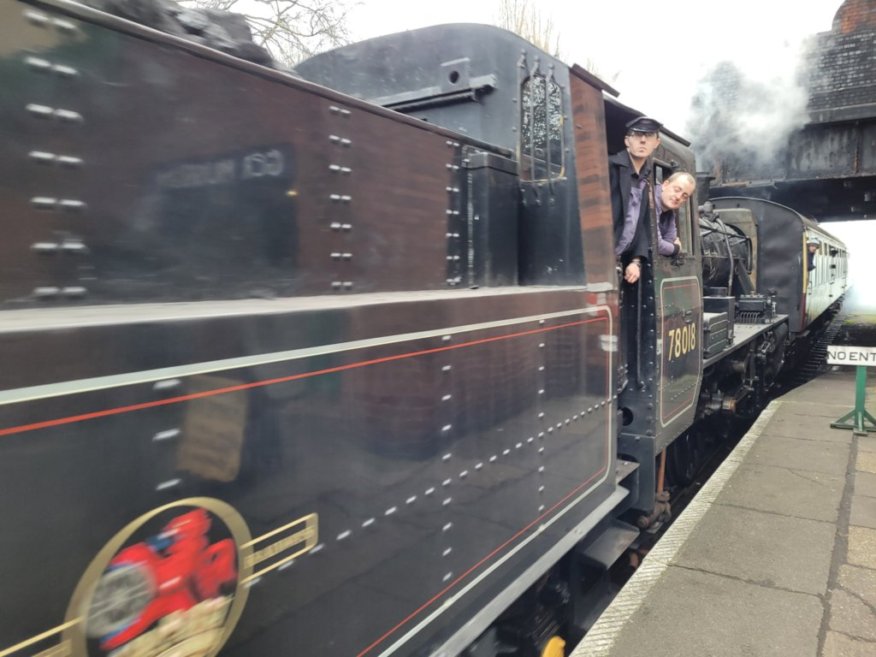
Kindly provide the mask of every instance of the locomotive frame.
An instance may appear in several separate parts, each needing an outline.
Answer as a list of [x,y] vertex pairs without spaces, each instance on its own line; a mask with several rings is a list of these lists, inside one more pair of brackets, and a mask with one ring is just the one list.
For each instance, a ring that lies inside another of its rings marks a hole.
[[[0,540],[0,657],[153,654],[175,647],[196,654],[449,655],[489,656],[511,641],[520,651],[540,651],[559,634],[573,636],[587,625],[583,565],[611,566],[600,540],[635,540],[629,518],[654,514],[658,457],[708,408],[722,407],[776,360],[756,358],[806,329],[776,314],[704,362],[702,344],[705,310],[700,231],[692,201],[679,215],[687,258],[652,260],[636,295],[620,296],[613,256],[606,155],[623,138],[619,128],[637,112],[602,96],[614,90],[578,67],[568,68],[512,34],[483,26],[442,26],[353,45],[302,64],[301,80],[64,0],[31,0],[2,5],[0,24],[11,39],[0,72],[13,92],[0,99],[7,139],[0,144],[0,207],[11,228],[0,260],[2,387],[0,391],[1,523],[14,529]],[[695,170],[688,142],[666,131],[658,156],[657,181],[678,167]],[[631,368],[618,362],[619,321],[639,327]]]

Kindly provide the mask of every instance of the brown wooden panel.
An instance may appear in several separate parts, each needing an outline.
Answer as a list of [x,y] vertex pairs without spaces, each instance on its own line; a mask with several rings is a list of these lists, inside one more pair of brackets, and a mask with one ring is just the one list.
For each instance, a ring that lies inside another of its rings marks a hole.
[[449,201],[448,186],[458,186],[457,173],[446,165],[459,164],[454,160],[459,149],[448,146],[445,137],[370,113],[359,111],[353,114],[356,136],[352,151],[355,183],[352,213],[355,220],[354,236],[362,257],[355,257],[355,269],[371,289],[409,290],[447,288],[447,233]]
[[[161,48],[124,34],[105,32],[103,50],[76,45],[55,48],[31,39],[32,54],[81,71],[74,79],[56,79],[25,66],[22,55],[0,62],[16,75],[15,93],[0,98],[0,113],[10,115],[0,132],[0,206],[15,223],[15,233],[0,250],[0,303],[25,298],[37,287],[85,289],[84,303],[282,296],[447,288],[449,187],[459,188],[459,162],[461,146],[435,128],[357,101],[322,92],[294,79],[258,75],[174,48]],[[25,107],[56,108],[78,112],[82,121],[53,121],[33,115]],[[77,167],[42,163],[27,154],[31,151],[79,159]],[[79,210],[39,209],[31,199],[58,199],[82,204]],[[30,246],[70,243],[80,248],[46,255]],[[52,303],[71,302],[61,294]]]
[[601,91],[573,75],[570,80],[574,127],[574,143],[576,162],[580,220],[583,242],[586,279],[588,284],[609,282],[616,283],[615,267],[607,158],[604,105]]

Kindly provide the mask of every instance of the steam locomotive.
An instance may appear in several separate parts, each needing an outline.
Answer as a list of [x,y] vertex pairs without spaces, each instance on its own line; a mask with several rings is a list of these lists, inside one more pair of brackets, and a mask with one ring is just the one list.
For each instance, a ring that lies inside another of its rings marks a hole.
[[[0,483],[0,657],[259,656],[557,655],[593,621],[594,601],[612,563],[665,508],[658,456],[677,447],[700,417],[756,412],[789,357],[838,303],[846,287],[847,253],[843,244],[800,213],[765,200],[715,199],[700,216],[692,200],[679,214],[680,258],[650,258],[640,283],[621,292],[613,252],[606,155],[621,149],[625,123],[639,113],[615,100],[612,88],[577,66],[569,67],[508,32],[487,26],[447,25],[367,41],[317,56],[289,75],[66,0],[2,3],[0,215],[6,237],[0,245]],[[677,169],[695,171],[689,143],[664,130],[655,168],[656,183]],[[618,335],[624,322],[636,341],[622,360]],[[810,260],[807,244],[814,235],[821,243]]]

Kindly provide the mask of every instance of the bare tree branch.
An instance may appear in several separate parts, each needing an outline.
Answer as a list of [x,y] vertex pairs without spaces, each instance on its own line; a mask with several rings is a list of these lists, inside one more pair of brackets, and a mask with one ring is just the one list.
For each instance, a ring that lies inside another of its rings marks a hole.
[[[562,58],[560,43],[560,34],[551,18],[543,14],[532,0],[500,0],[498,25],[517,34],[558,59]],[[594,60],[588,57],[578,64],[595,75],[602,77]],[[618,73],[614,73],[610,81],[617,79]]]
[[552,19],[541,12],[528,0],[500,0],[498,25],[515,33],[555,57],[560,58],[560,34],[556,32]]
[[233,11],[244,16],[252,29],[254,42],[266,48],[279,61],[290,66],[323,50],[349,43],[349,31],[347,25],[347,17],[356,0],[185,0],[180,4],[192,8],[226,11]]

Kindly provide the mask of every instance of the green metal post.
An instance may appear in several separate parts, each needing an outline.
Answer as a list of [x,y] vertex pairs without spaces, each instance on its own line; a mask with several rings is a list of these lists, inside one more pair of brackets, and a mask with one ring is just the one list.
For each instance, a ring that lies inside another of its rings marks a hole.
[[856,385],[855,406],[854,410],[832,423],[830,427],[845,429],[851,429],[856,435],[866,435],[867,432],[876,432],[876,419],[865,409],[866,387],[866,382],[867,378],[866,367],[859,365],[856,369]]

